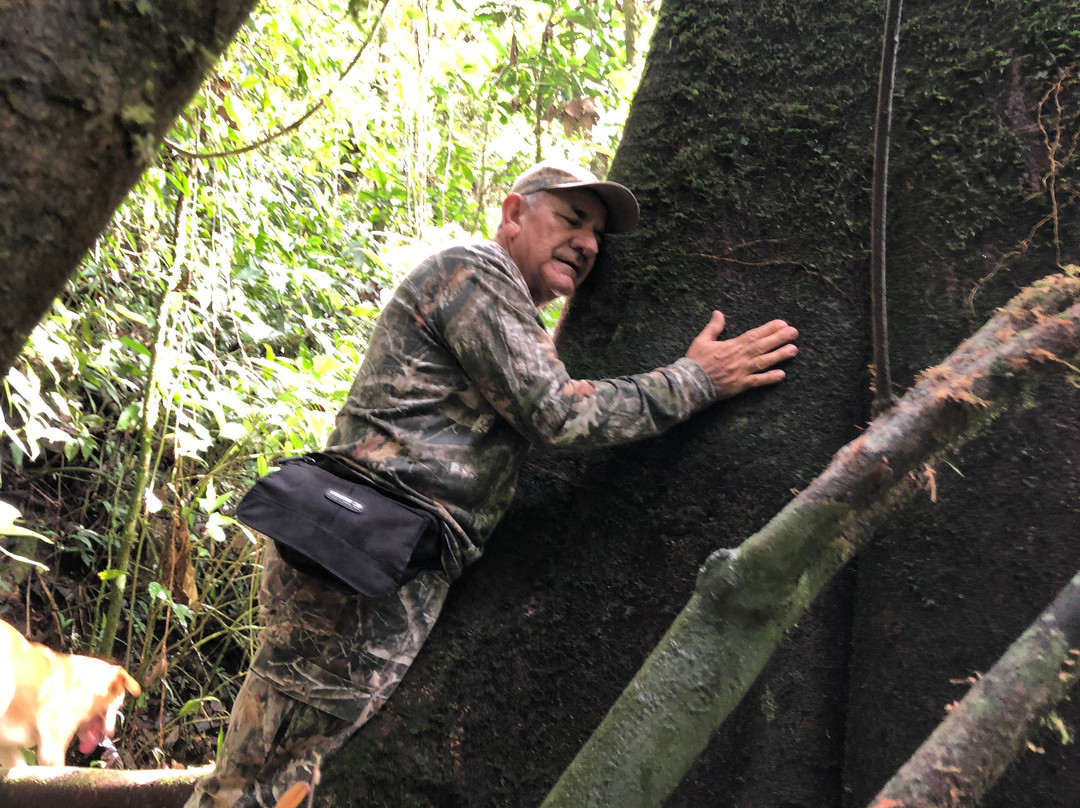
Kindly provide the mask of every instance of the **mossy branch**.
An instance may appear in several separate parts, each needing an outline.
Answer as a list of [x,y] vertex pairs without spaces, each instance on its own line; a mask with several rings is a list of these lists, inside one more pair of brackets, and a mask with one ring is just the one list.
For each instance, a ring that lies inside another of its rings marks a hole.
[[871,808],[956,808],[976,805],[1024,749],[1027,741],[1077,681],[1080,665],[1080,576],[1078,572],[1037,620],[1013,643],[992,669],[977,681],[964,699],[951,707],[948,717],[874,798]]
[[762,529],[736,549],[716,551],[701,569],[695,594],[544,802],[545,808],[621,806],[627,808],[661,805],[753,683],[787,631],[823,587],[897,504],[919,489],[933,463],[962,444],[1044,376],[1076,365],[1080,350],[1080,279],[1057,274],[1022,292],[940,366],[927,371],[896,407],[875,421],[861,437],[841,449],[825,471]]

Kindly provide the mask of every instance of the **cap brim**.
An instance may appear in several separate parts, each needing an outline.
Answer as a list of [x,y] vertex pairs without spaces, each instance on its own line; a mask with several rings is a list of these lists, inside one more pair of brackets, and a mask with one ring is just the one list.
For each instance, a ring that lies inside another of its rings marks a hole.
[[595,182],[569,182],[550,185],[547,190],[578,188],[585,188],[597,194],[603,202],[607,210],[607,216],[604,229],[606,233],[623,233],[632,229],[639,219],[640,213],[638,202],[632,192],[621,184],[608,181],[599,181]]

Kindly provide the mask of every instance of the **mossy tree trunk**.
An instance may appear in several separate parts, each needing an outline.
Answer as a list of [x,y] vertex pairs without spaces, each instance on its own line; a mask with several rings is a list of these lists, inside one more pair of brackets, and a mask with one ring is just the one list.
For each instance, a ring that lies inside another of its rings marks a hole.
[[205,73],[250,12],[256,0],[147,0],[98,3],[84,0],[11,0],[0,4],[0,217],[0,296],[5,306],[0,322],[0,377],[9,369],[28,336],[154,154],[157,143],[196,90]]
[[[736,548],[719,550],[709,558],[698,577],[694,595],[543,804],[544,808],[649,808],[662,804],[746,693],[782,639],[822,589],[897,506],[921,489],[933,489],[932,467],[969,440],[1045,376],[1080,372],[1080,278],[1057,274],[1027,288],[942,363],[923,375],[919,384],[838,453],[826,469],[762,529]],[[1054,643],[1021,643],[1006,679],[1016,686],[1000,700],[1012,704],[1004,716],[992,710],[969,711],[984,720],[977,735],[954,737],[949,750],[953,754],[946,784],[957,784],[955,806],[974,804],[963,797],[977,792],[960,784],[993,782],[1028,733],[1032,722],[1048,713],[1047,699],[1032,697],[1044,690],[1054,706],[1066,691],[1056,675],[1077,661],[1069,651],[1080,616],[1068,614],[1076,602],[1075,591],[1062,597],[1051,621],[1064,630],[1037,632]],[[988,739],[997,736],[995,772],[982,773],[978,764],[991,758]],[[1039,670],[1041,681],[1024,684],[1016,669]],[[938,759],[931,754],[921,779]]]
[[[537,805],[689,597],[698,567],[718,544],[734,547],[757,530],[868,421],[868,256],[871,129],[885,3],[665,1],[647,68],[611,177],[632,185],[643,203],[643,226],[627,237],[610,239],[609,255],[563,321],[558,344],[573,373],[595,378],[653,367],[679,356],[715,306],[726,312],[733,333],[778,316],[801,328],[800,353],[783,385],[723,404],[659,439],[594,456],[532,456],[514,506],[482,560],[455,588],[446,613],[414,670],[389,705],[328,768],[320,796],[388,805]],[[830,806],[864,804],[936,724],[953,679],[994,661],[1077,567],[1076,393],[1062,382],[1038,390],[1039,409],[1001,419],[960,461],[967,483],[945,468],[937,469],[937,502],[908,509],[896,521],[918,526],[918,535],[888,532],[882,552],[860,564],[857,658],[849,659],[853,575],[843,575],[814,604],[667,805]],[[894,120],[889,235],[892,352],[897,386],[908,386],[919,369],[935,364],[1013,293],[1058,261],[1046,225],[1017,249],[1050,208],[1040,179],[1049,167],[1037,106],[1078,53],[1076,13],[1069,2],[906,3]],[[1062,261],[1076,257],[1075,167],[1057,169]],[[1000,443],[1022,434],[1044,442],[1018,457]],[[1009,510],[1023,525],[998,542],[994,520]],[[1072,785],[1041,771],[1044,793],[1075,794]],[[979,592],[939,582],[947,571],[961,582],[994,582]],[[1076,130],[1069,87],[1062,86],[1067,135]],[[964,622],[977,612],[984,636],[963,640]],[[968,293],[1009,252],[1002,270],[981,285],[972,310]],[[924,615],[943,615],[920,629]]]

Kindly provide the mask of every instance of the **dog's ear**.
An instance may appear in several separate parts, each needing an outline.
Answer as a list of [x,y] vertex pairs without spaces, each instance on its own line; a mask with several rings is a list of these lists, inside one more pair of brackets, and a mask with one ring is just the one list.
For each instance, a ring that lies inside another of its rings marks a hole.
[[125,690],[133,696],[138,698],[141,694],[141,688],[137,681],[122,667],[118,667],[115,679],[113,685],[118,692]]

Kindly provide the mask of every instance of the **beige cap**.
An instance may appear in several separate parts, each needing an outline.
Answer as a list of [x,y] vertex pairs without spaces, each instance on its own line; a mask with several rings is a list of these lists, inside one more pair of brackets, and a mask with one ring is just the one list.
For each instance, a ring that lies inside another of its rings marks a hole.
[[523,173],[514,184],[510,192],[525,195],[544,190],[571,188],[587,188],[599,196],[607,208],[606,233],[623,233],[633,228],[639,217],[639,205],[632,192],[621,184],[599,180],[590,171],[571,163],[556,161],[545,161],[534,166]]

